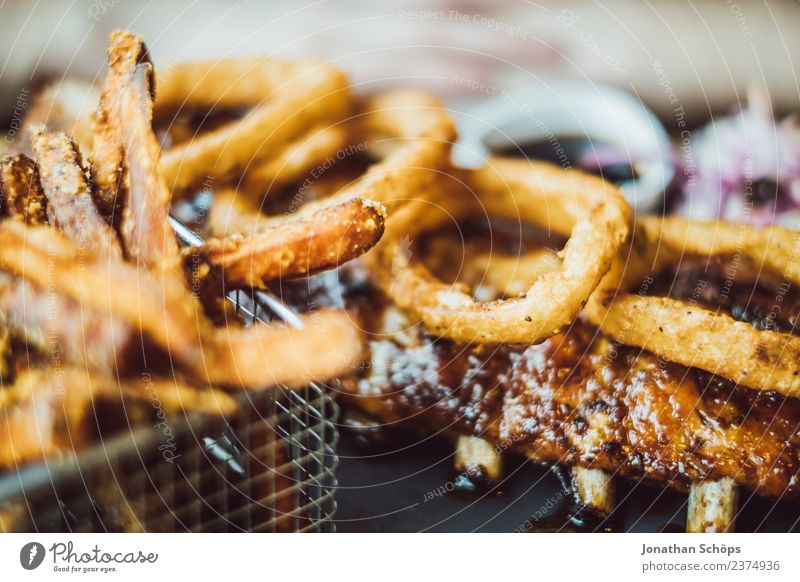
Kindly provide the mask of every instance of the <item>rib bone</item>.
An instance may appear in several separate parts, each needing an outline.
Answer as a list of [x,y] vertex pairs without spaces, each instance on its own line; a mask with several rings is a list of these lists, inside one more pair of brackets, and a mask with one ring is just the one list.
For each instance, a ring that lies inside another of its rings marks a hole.
[[601,469],[580,467],[576,466],[572,470],[572,482],[575,500],[580,508],[590,508],[606,516],[611,514],[615,505],[615,488],[612,476],[607,472]]
[[491,443],[479,437],[468,435],[459,435],[456,442],[455,463],[455,469],[469,477],[481,480],[498,481],[502,476],[502,457]]
[[691,485],[688,503],[688,514],[686,530],[690,533],[715,533],[730,532],[734,530],[736,513],[738,507],[739,491],[734,481],[728,477],[715,481],[708,481],[698,482]]

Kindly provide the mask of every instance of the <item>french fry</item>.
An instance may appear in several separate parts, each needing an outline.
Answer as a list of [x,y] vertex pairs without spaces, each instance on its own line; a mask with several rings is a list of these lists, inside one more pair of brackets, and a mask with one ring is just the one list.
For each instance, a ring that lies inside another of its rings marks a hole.
[[149,53],[141,37],[126,31],[116,31],[111,34],[108,55],[109,69],[105,79],[99,105],[94,120],[94,139],[91,159],[94,181],[96,186],[95,195],[99,210],[109,222],[118,225],[122,218],[120,205],[125,196],[125,190],[123,180],[123,165],[124,151],[120,129],[122,121],[120,117],[120,99],[123,89],[140,63],[149,63]]
[[[26,227],[13,221],[0,222],[0,295],[0,320],[7,322],[13,333],[39,347],[62,354],[65,361],[114,377],[121,372],[118,368],[137,362],[142,350],[168,357],[169,363],[197,381],[212,386],[229,386],[241,389],[262,389],[282,383],[300,387],[312,380],[329,379],[349,370],[359,362],[362,346],[362,336],[345,313],[323,311],[303,317],[305,327],[296,329],[279,324],[216,328],[205,317],[197,301],[187,301],[186,290],[127,263],[109,260],[104,256],[85,253],[48,227]],[[60,282],[58,294],[47,293],[50,277]],[[78,263],[82,268],[81,277],[73,276]],[[55,310],[59,317],[48,317]]]
[[30,369],[19,375],[12,386],[0,392],[0,413],[6,422],[0,433],[0,467],[13,468],[20,464],[50,456],[63,449],[83,444],[92,437],[92,427],[97,423],[88,419],[97,403],[102,400],[123,401],[131,405],[138,403],[147,412],[152,413],[154,401],[166,412],[195,411],[229,416],[238,408],[234,400],[223,392],[192,388],[173,380],[127,379],[119,382],[113,377],[94,376],[79,368],[63,368],[57,371]]
[[39,129],[34,135],[33,146],[39,168],[42,189],[48,200],[48,212],[51,224],[59,229],[80,247],[94,252],[107,254],[111,258],[121,258],[121,249],[116,233],[99,213],[92,197],[92,191],[84,168],[81,154],[76,143],[64,133],[52,133]]
[[19,220],[31,225],[40,225],[47,224],[47,199],[42,189],[38,168],[32,160],[23,154],[7,156],[0,160],[0,217],[6,216],[12,219]]
[[362,254],[376,244],[382,234],[386,210],[380,205],[356,197],[337,206],[324,208],[312,216],[291,217],[283,224],[245,236],[210,240],[203,246],[185,250],[188,256],[199,256],[206,260],[228,287],[254,286],[259,287],[272,280],[297,277],[333,268]]
[[168,223],[171,193],[167,187],[159,167],[161,150],[152,129],[153,106],[151,88],[153,72],[150,64],[137,65],[132,75],[128,77],[119,94],[119,133],[125,152],[125,162],[129,184],[127,197],[124,203],[120,228],[120,233],[128,258],[148,269],[168,272],[179,268],[179,254],[176,239]]

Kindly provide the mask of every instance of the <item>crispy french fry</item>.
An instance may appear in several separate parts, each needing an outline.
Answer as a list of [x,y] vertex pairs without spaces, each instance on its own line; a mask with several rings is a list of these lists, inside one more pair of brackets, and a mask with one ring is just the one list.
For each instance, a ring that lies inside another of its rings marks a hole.
[[121,134],[120,99],[123,89],[140,63],[149,63],[149,53],[141,37],[126,31],[116,31],[111,34],[108,55],[109,69],[105,79],[99,105],[94,120],[94,138],[92,156],[93,179],[96,185],[95,195],[99,209],[109,222],[118,225],[122,218],[120,206],[125,195],[123,180],[123,139]]
[[33,146],[39,168],[42,189],[48,200],[48,209],[51,223],[58,228],[81,248],[100,253],[104,253],[113,258],[121,258],[121,250],[116,233],[100,215],[92,197],[91,189],[77,144],[67,134],[46,132],[41,129],[34,136]]
[[230,416],[238,407],[231,397],[219,391],[201,390],[186,386],[174,380],[151,379],[142,377],[118,381],[113,377],[96,376],[76,368],[63,368],[58,370],[29,370],[21,374],[10,388],[0,391],[0,414],[5,420],[5,426],[0,431],[0,467],[13,468],[20,464],[64,452],[71,452],[74,447],[84,444],[92,437],[92,428],[97,422],[89,420],[99,400],[123,401],[128,405],[143,404],[143,410],[154,415],[156,410],[175,412],[193,411]]
[[[17,336],[43,348],[60,353],[66,361],[106,375],[116,376],[122,367],[138,361],[145,354],[159,354],[173,366],[205,385],[236,387],[242,389],[263,389],[279,383],[301,386],[312,380],[330,379],[348,370],[360,360],[362,346],[361,335],[345,313],[325,311],[303,317],[306,324],[302,329],[287,328],[284,324],[256,325],[246,328],[214,328],[204,315],[197,301],[188,301],[185,289],[127,263],[111,261],[101,255],[85,254],[50,228],[33,228],[7,221],[0,223],[0,269],[6,273],[0,279],[0,317]],[[58,294],[48,293],[48,280],[60,281]],[[74,277],[76,263],[82,266],[81,277]],[[59,317],[48,317],[56,309]]]
[[373,246],[382,236],[385,212],[382,206],[359,198],[354,198],[336,206],[321,209],[317,214],[288,221],[272,228],[245,236],[209,240],[203,247],[185,249],[188,256],[200,256],[211,265],[212,269],[230,287],[254,286],[259,287],[272,280],[290,278],[309,274],[333,268],[362,254]]
[[168,223],[171,195],[159,167],[161,151],[152,129],[152,65],[142,64],[136,67],[132,75],[128,77],[119,94],[119,132],[124,148],[129,187],[122,214],[120,232],[128,258],[148,269],[166,272],[179,269],[179,254],[176,239]]
[[0,217],[4,216],[33,225],[42,225],[47,223],[47,199],[42,189],[38,168],[32,160],[23,154],[7,156],[0,160]]

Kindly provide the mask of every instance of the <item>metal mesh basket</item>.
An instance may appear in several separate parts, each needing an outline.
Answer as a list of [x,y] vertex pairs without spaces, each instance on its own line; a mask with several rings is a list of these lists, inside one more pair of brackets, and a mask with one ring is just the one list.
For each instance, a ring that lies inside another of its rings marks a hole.
[[[275,532],[307,531],[322,532],[334,530],[337,432],[335,422],[339,410],[329,393],[314,383],[299,391],[279,388],[258,393],[244,393],[239,396],[240,411],[235,418],[226,420],[188,413],[169,427],[169,446],[165,445],[164,432],[151,426],[132,426],[90,448],[56,460],[43,461],[0,476],[0,530],[52,532],[122,531]],[[229,297],[245,322],[266,321],[277,316],[290,325],[302,325],[294,313],[272,296],[256,290],[252,293],[236,292]],[[173,225],[184,242],[196,244],[182,228],[179,223]]]

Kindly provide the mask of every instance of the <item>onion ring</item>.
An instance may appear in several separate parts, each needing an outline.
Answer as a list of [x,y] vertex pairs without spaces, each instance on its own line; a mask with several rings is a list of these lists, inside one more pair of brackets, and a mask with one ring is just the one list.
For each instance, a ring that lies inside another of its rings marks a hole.
[[186,109],[209,111],[213,109],[234,110],[252,107],[260,104],[274,93],[280,90],[285,81],[300,70],[309,69],[319,64],[312,62],[288,62],[265,58],[225,58],[211,61],[175,63],[159,69],[157,76],[158,93],[155,105],[157,117],[161,118]]
[[289,145],[277,156],[255,165],[247,170],[239,190],[255,194],[263,194],[299,180],[327,160],[333,160],[346,143],[348,135],[344,127],[340,125],[315,127]]
[[[383,231],[386,212],[381,204],[387,203],[395,210],[433,188],[437,174],[446,170],[449,159],[449,150],[454,134],[452,121],[443,111],[441,104],[424,93],[406,91],[382,95],[369,101],[359,121],[362,136],[392,141],[394,146],[383,161],[371,167],[365,174],[330,197],[306,203],[289,216],[265,217],[259,224],[259,231],[238,240],[226,241],[211,241],[199,252],[206,254],[213,268],[216,262],[223,270],[225,280],[232,284],[261,284],[276,276],[291,277],[329,268],[362,254],[378,241]],[[320,252],[310,247],[308,233],[316,229],[314,245]],[[259,261],[252,258],[257,250]]]
[[[517,298],[479,303],[461,289],[440,282],[424,266],[397,252],[398,232],[393,233],[394,244],[381,245],[384,288],[396,304],[419,318],[431,333],[457,341],[487,343],[537,343],[572,322],[609,268],[618,250],[627,237],[630,218],[630,208],[617,188],[596,177],[542,163],[494,158],[487,167],[467,174],[466,179],[489,215],[529,222],[570,238],[560,255],[563,260],[559,268],[534,281],[528,290]],[[412,216],[402,234],[414,237],[430,227],[421,220],[414,226]],[[456,214],[474,213],[475,209],[464,203],[464,208],[455,210]]]
[[170,189],[176,195],[202,183],[209,175],[227,178],[236,170],[244,170],[255,161],[266,158],[283,149],[302,135],[304,131],[321,123],[330,123],[341,120],[348,114],[350,102],[347,77],[337,69],[323,64],[301,64],[290,67],[291,74],[280,80],[279,86],[270,97],[249,111],[245,116],[170,149],[164,153],[161,164]]
[[649,217],[639,221],[634,234],[631,256],[617,258],[613,267],[591,298],[585,311],[586,317],[603,331],[623,343],[646,349],[670,361],[699,368],[754,389],[771,390],[790,396],[800,396],[800,337],[770,330],[757,330],[748,323],[737,321],[728,315],[671,298],[650,296],[630,292],[632,287],[670,265],[678,263],[684,254],[714,255],[735,254],[752,259],[756,264],[782,275],[791,285],[800,285],[797,256],[800,252],[800,235],[779,227],[757,229],[744,225],[715,222],[696,222],[680,217],[657,218]]

